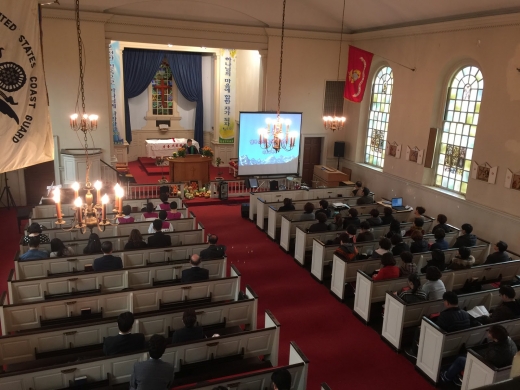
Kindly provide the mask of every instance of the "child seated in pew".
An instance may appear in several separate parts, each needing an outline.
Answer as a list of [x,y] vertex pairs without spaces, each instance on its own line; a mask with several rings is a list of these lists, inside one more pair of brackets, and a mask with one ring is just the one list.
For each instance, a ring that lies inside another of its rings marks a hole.
[[367,221],[363,221],[360,225],[361,232],[357,235],[356,242],[359,242],[372,241],[375,239],[373,234],[370,230],[370,225]]
[[394,235],[398,235],[401,236],[401,225],[400,221],[396,220],[393,220],[390,224],[390,228],[387,234],[386,233],[386,237],[391,239]]
[[340,246],[335,250],[334,254],[341,258],[347,262],[356,260],[358,252],[354,244],[355,238],[356,228],[352,225],[347,228],[347,233],[341,234],[339,238],[340,240]]
[[432,228],[432,233],[435,233],[438,229],[442,230],[446,233],[450,233],[451,232],[451,228],[447,225],[447,217],[443,214],[439,214],[437,217],[437,222],[439,223]]
[[51,240],[51,251],[50,256],[51,258],[62,257],[73,256],[75,253],[71,246],[65,246],[65,245],[60,238],[55,238]]
[[379,211],[375,208],[370,211],[370,213],[371,217],[366,220],[370,225],[371,226],[380,226],[382,223],[382,221],[380,217],[379,216]]
[[417,273],[417,268],[416,264],[413,263],[413,254],[408,251],[404,251],[400,253],[400,257],[403,263],[399,268],[400,270],[400,276],[402,277],[411,275]]
[[444,239],[446,234],[444,230],[439,228],[434,232],[435,242],[429,247],[430,251],[432,251],[436,249],[441,250],[446,250],[450,247],[449,246],[448,242]]
[[176,201],[172,201],[171,203],[170,201],[170,210],[171,211],[167,212],[167,220],[177,220],[182,218],[182,214],[181,213],[177,211],[178,206]]
[[391,253],[387,252],[382,255],[381,259],[381,263],[383,267],[377,271],[376,270],[377,274],[372,276],[372,279],[376,281],[381,280],[390,279],[399,277],[399,269],[396,265],[395,259]]
[[123,205],[122,211],[124,216],[123,217],[119,217],[116,219],[116,223],[119,224],[133,223],[136,220],[130,215],[132,209],[130,205],[125,205],[124,207]]
[[153,203],[149,202],[146,207],[146,211],[142,214],[141,221],[152,221],[158,218],[158,213],[154,212],[154,207]]
[[412,242],[410,246],[410,252],[413,253],[420,253],[429,251],[428,241],[424,240],[423,233],[420,231],[416,230],[411,234]]
[[381,225],[390,225],[395,219],[393,216],[393,211],[391,207],[385,207],[383,211],[383,217],[381,217]]
[[304,213],[301,215],[300,220],[301,221],[310,221],[315,220],[314,210],[314,206],[312,203],[308,202],[304,205]]
[[359,227],[361,222],[359,218],[358,217],[358,210],[354,208],[350,208],[348,211],[349,216],[344,218],[343,223],[343,228],[346,229],[348,225],[352,225],[356,227],[357,228]]
[[123,353],[130,353],[145,348],[145,336],[141,333],[132,334],[131,332],[134,322],[134,317],[132,312],[124,312],[118,315],[117,321],[119,332],[118,336],[111,336],[104,338],[103,345],[103,353],[108,356]]
[[[506,328],[501,325],[494,325],[489,328],[487,337],[488,339],[487,347],[482,351],[478,351],[483,358],[497,368],[503,368],[511,365],[514,357],[518,350],[516,345],[512,339],[510,338]],[[466,359],[466,355],[462,356],[458,356],[456,360],[451,364],[447,370],[441,371],[440,377],[442,382],[447,383],[452,382],[458,386],[462,386],[462,378],[459,374],[465,369]]]
[[425,291],[428,297],[428,300],[436,300],[441,299],[446,291],[445,285],[441,279],[442,275],[441,271],[437,267],[433,266],[428,266],[426,270],[426,281],[423,286],[423,291]]
[[416,218],[413,220],[413,224],[411,228],[405,233],[405,237],[411,236],[414,233],[412,232],[418,231],[422,233],[424,236],[425,232],[423,229],[424,224],[424,220],[420,218]]
[[513,319],[520,318],[520,302],[515,300],[516,294],[515,289],[508,285],[502,285],[499,289],[499,294],[501,297],[502,302],[491,312],[490,316],[483,316],[478,318],[479,321],[484,324],[499,322]]
[[384,237],[381,237],[379,241],[379,248],[374,251],[370,257],[372,259],[376,259],[381,258],[384,254],[389,252],[391,248],[391,242],[388,238]]
[[454,257],[450,263],[446,268],[453,270],[458,270],[470,268],[475,264],[475,258],[471,254],[471,250],[468,248],[463,246],[458,249],[458,255]]
[[176,330],[173,334],[172,339],[172,344],[194,341],[200,340],[205,338],[202,326],[196,326],[197,319],[195,310],[191,309],[187,309],[183,314],[183,322],[185,326],[184,328]]
[[426,271],[430,266],[434,266],[440,271],[444,271],[446,268],[445,257],[444,252],[438,249],[434,249],[431,253],[431,259],[427,261],[427,264],[422,268],[420,269],[421,273],[426,273]]
[[164,192],[160,194],[160,199],[162,202],[155,208],[157,211],[166,210],[164,211],[168,211],[170,210],[170,206],[168,193]]
[[401,292],[398,296],[401,299],[406,303],[409,304],[425,301],[427,300],[427,294],[421,289],[421,285],[419,277],[416,273],[413,273],[408,276],[408,288],[403,288]]
[[394,234],[391,238],[391,244],[393,245],[392,252],[393,255],[396,256],[400,255],[403,252],[408,251],[409,253],[410,249],[409,246],[403,240],[402,236],[399,234]]

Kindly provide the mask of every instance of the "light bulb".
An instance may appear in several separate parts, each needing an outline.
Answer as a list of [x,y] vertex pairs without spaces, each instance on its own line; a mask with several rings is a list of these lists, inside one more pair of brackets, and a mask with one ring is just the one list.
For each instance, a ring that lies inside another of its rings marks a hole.
[[70,117],[71,120],[76,120],[78,118],[78,114],[76,112],[74,115],[73,113]]
[[77,192],[78,191],[79,191],[80,186],[78,182],[74,182],[71,187],[72,187],[73,190]]
[[109,200],[109,198],[107,194],[104,194],[101,199],[102,204],[104,205],[108,204]]
[[91,115],[87,118],[91,121],[97,121],[99,117],[97,116],[99,115]]
[[118,198],[122,198],[124,196],[124,192],[123,188],[120,187],[115,189],[115,193]]
[[53,199],[55,203],[60,203],[61,196],[60,192],[61,191],[57,188],[53,190]]
[[82,207],[82,199],[79,197],[75,199],[74,202],[75,207],[79,208]]
[[99,191],[102,187],[102,181],[101,183],[98,179],[94,184],[94,188]]

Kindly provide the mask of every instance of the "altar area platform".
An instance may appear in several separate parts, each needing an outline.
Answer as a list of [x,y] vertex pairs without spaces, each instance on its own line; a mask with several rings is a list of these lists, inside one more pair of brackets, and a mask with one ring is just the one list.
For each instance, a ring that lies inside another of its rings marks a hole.
[[[161,178],[161,174],[168,178],[169,176],[169,169],[168,165],[162,166],[156,166],[154,158],[144,157],[139,157],[137,162],[129,162],[129,168],[136,182],[140,184],[154,183]],[[218,176],[219,170],[224,180],[237,180],[229,172],[228,167],[222,167],[218,168],[210,165],[210,180],[213,181]]]

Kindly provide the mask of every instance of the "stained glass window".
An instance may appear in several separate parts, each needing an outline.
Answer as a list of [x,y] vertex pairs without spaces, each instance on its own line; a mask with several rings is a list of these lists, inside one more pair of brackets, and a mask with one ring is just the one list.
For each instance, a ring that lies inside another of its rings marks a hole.
[[470,173],[472,157],[481,104],[484,83],[481,71],[477,67],[469,66],[457,72],[449,87],[443,125],[441,142],[439,150],[435,185],[458,193],[465,194]]
[[152,82],[152,105],[153,115],[173,115],[173,105],[172,86],[174,81],[171,70],[166,60],[163,61]]
[[365,151],[365,163],[379,167],[383,167],[384,163],[386,145],[391,102],[393,89],[393,70],[389,67],[384,67],[376,75],[372,88],[368,127],[367,139]]

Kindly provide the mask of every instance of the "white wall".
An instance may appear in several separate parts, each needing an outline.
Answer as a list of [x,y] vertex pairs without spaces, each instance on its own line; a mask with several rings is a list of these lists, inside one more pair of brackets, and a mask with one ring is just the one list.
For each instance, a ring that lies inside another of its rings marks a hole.
[[237,74],[236,83],[236,93],[235,116],[238,120],[240,111],[258,111],[259,91],[260,65],[261,59],[258,51],[248,50],[237,50],[237,55],[236,70]]

